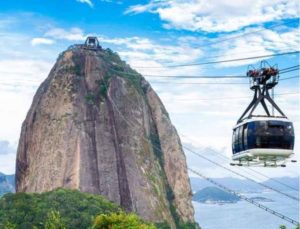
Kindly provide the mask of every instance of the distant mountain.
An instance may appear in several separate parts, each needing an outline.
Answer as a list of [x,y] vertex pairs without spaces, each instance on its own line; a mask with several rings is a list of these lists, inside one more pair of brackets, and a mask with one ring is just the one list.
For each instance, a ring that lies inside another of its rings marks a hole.
[[193,199],[193,201],[195,201],[203,203],[235,203],[240,200],[240,198],[230,193],[224,191],[216,187],[207,187],[203,189],[202,189],[194,194]]
[[[243,192],[260,192],[264,190],[265,190],[265,188],[248,180],[229,177],[224,177],[226,178],[214,178],[215,181],[227,187],[236,191]],[[274,178],[267,180],[263,182],[262,183],[282,191],[288,191],[293,190],[290,188],[297,189],[298,191],[299,183],[299,177],[277,177],[279,178]],[[189,179],[191,180],[192,190],[195,192],[202,189],[206,187],[210,187],[211,183],[207,181],[200,178],[196,178],[192,177]],[[281,185],[284,184],[286,185]]]
[[15,192],[15,175],[6,175],[2,173],[0,173],[0,196],[4,195],[5,193],[14,192]]
[[[271,186],[277,189],[284,190],[292,190],[289,187],[299,190],[299,177],[279,177],[277,178],[273,178],[277,181],[284,184],[284,185],[278,183],[273,180],[270,179],[264,182],[264,184]],[[286,186],[290,186],[288,187]]]

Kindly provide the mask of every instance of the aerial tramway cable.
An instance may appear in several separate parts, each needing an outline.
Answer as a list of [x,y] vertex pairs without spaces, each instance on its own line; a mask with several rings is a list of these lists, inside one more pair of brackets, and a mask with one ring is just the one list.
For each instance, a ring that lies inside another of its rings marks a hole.
[[[154,81],[148,80],[152,83],[150,84],[166,84],[189,85],[194,85],[192,84],[199,85],[227,85],[231,84],[236,85],[241,85],[250,84],[248,83],[235,83],[217,82],[183,82],[159,81]],[[294,76],[290,77],[284,78],[279,79],[279,81],[289,80],[290,79],[299,78],[300,76]]]
[[[177,101],[206,101],[223,100],[231,100],[248,99],[252,97],[219,97],[217,98],[201,98],[197,99],[199,98],[193,99],[194,98],[184,99],[177,99]],[[282,96],[289,95],[300,94],[300,91],[296,92],[292,92],[286,93],[274,94],[277,96]]]
[[252,204],[264,210],[269,213],[274,215],[288,222],[297,226],[298,224],[299,226],[299,222],[284,215],[276,211],[249,198],[237,192],[232,190],[225,186],[217,182],[212,179],[207,177],[200,173],[194,170],[195,169],[188,168],[188,170],[200,177],[215,185],[224,190],[246,201],[251,204]]
[[[260,175],[261,176],[268,179],[273,181],[274,182],[286,187],[294,191],[300,192],[298,191],[300,190],[289,185],[274,178],[268,176],[256,170],[251,168],[252,167],[242,167],[245,169],[244,171],[248,170]],[[226,159],[226,162],[230,161],[231,159],[224,155],[216,151],[211,151],[220,158],[224,159],[225,161]],[[187,139],[192,140],[190,139],[186,136],[186,135],[182,134],[180,135]]]
[[290,70],[291,69],[298,68],[298,70],[300,65],[294,65],[296,66],[287,67],[279,70],[279,74],[280,73],[283,71]]
[[199,157],[205,160],[210,162],[215,165],[228,171],[234,174],[244,178],[263,187],[276,192],[289,198],[298,202],[299,202],[299,198],[288,194],[276,189],[271,187],[268,185],[255,181],[255,180],[244,175],[231,169],[224,166],[219,163],[216,162],[204,156],[189,148],[190,147],[183,146],[183,148],[194,154]]
[[[228,79],[226,78],[233,79],[247,79],[246,76],[247,75],[231,75],[233,76],[227,75],[222,75],[218,76],[212,75],[211,76],[205,75],[196,75],[192,76],[186,75],[158,75],[146,74],[132,73],[116,70],[112,69],[112,71],[116,73],[120,73],[131,76],[142,76],[160,78],[169,78],[169,79],[173,78],[186,79],[186,78],[191,79],[196,79],[200,78],[209,79]],[[288,73],[290,72],[299,70],[299,66],[293,66],[288,68],[280,70],[279,73],[282,74]]]
[[182,64],[175,65],[157,66],[152,66],[154,67],[148,66],[149,67],[143,66],[145,67],[141,66],[139,67],[137,66],[132,66],[135,68],[140,68],[138,69],[147,68],[155,69],[168,68],[173,68],[184,67],[197,66],[214,64],[232,62],[243,61],[245,60],[258,59],[262,58],[279,56],[290,55],[299,54],[299,51],[293,51],[289,52],[285,52],[272,54],[267,55],[255,56],[240,58],[223,60],[215,61],[202,62],[198,63]]

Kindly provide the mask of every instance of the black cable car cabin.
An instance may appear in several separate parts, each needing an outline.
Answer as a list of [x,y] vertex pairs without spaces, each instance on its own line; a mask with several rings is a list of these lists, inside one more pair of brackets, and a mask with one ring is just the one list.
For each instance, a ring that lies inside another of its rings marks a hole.
[[[279,77],[277,68],[273,67],[262,67],[258,70],[248,70],[247,74],[250,78],[250,89],[254,91],[254,95],[253,99],[238,121],[236,125],[233,129],[232,148],[233,155],[232,158],[235,161],[239,161],[239,165],[245,161],[250,166],[249,162],[255,161],[257,164],[264,163],[264,167],[268,165],[268,162],[272,162],[276,166],[278,161],[283,161],[293,155],[293,151],[295,139],[293,125],[273,100],[269,94],[269,90],[275,87],[278,83],[278,79]],[[267,115],[253,115],[253,113],[259,104],[261,104],[266,114]],[[271,105],[281,116],[272,116],[265,101],[268,101]],[[262,61],[262,65],[266,63]]]
[[272,117],[255,117],[245,120],[236,126],[233,130],[232,148],[233,154],[233,160],[250,160],[258,157],[264,161],[276,161],[279,159],[283,159],[287,158],[293,154],[294,141],[295,141],[293,124],[288,119]]

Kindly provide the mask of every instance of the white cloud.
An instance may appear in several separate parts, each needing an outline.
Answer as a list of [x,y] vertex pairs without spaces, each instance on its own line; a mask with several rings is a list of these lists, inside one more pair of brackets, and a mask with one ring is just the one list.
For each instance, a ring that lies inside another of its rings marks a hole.
[[[30,45],[33,41],[32,33],[28,34],[15,31],[11,31],[12,26],[8,26],[0,31],[1,43],[6,44],[0,46],[0,128],[0,139],[5,139],[5,141],[0,142],[0,171],[7,174],[14,173],[15,169],[15,161],[17,145],[22,123],[30,106],[34,94],[38,86],[46,77],[58,53],[58,48],[54,45],[50,48],[46,46]],[[19,26],[20,20],[10,15],[9,20]]]
[[[232,37],[236,36],[239,38],[232,39],[222,43],[222,49],[219,44],[214,45],[212,46],[216,49],[216,53],[220,54],[220,57],[216,60],[233,59],[244,58],[248,56],[257,56],[270,55],[274,54],[278,52],[287,52],[292,51],[299,50],[300,38],[299,32],[297,28],[287,29],[284,31],[280,31],[278,32],[266,29],[259,33],[251,33],[251,31],[256,31],[253,29],[248,29],[248,30],[235,33]],[[244,61],[222,63],[218,67],[239,66],[256,63],[261,60],[270,58],[272,57],[268,57],[268,58],[244,60]],[[246,36],[240,36],[244,33],[250,33]]]
[[[83,3],[89,5],[92,9],[94,6],[94,5],[92,1],[90,0],[75,0],[78,2]],[[121,1],[105,0],[98,0],[98,1],[106,3],[110,3],[123,4],[123,2]]]
[[1,116],[0,121],[0,139],[7,139],[11,143],[18,141],[19,134],[21,129],[21,125],[30,106],[34,93],[39,85],[47,76],[53,64],[42,60],[26,60],[21,59],[17,60],[1,60],[0,63],[0,112]]
[[15,145],[11,145],[8,141],[4,140],[0,140],[0,155],[3,155],[12,153],[16,153],[16,147]]
[[41,45],[51,45],[55,43],[55,41],[51,39],[43,38],[34,38],[31,40],[31,44],[34,46],[43,44]]
[[0,172],[4,173],[5,174],[14,174],[15,172],[15,168],[16,154],[12,154],[12,153],[10,154],[0,155]]
[[83,3],[89,5],[92,9],[94,7],[93,2],[90,0],[75,0],[78,2]]
[[53,64],[42,60],[35,60],[25,59],[27,60],[19,59],[8,59],[6,60],[0,60],[0,71],[1,75],[0,76],[0,80],[13,80],[17,79],[30,80],[40,80],[45,78],[47,73],[48,73]]
[[8,141],[4,140],[0,140],[0,172],[7,174],[11,174],[15,173],[15,163],[14,163],[16,155],[17,148],[17,144],[12,144]]
[[62,28],[53,28],[48,31],[44,34],[45,37],[49,37],[53,39],[61,39],[71,41],[81,41],[85,40],[86,37],[84,36],[83,31],[79,28],[76,27],[72,28],[68,31]]
[[164,27],[168,28],[182,29],[194,31],[202,30],[200,31],[215,32],[224,31],[226,32],[238,30],[243,27],[254,24],[258,24],[275,20],[298,17],[299,13],[299,2],[296,0],[268,0],[264,1],[258,0],[223,0],[225,1],[213,0],[209,1],[203,0],[189,0],[185,1],[179,0],[153,0],[144,5],[140,4],[129,7],[125,13],[130,14],[136,14],[146,12],[158,14],[161,20],[165,22]]
[[[179,64],[184,63],[193,62],[200,58],[204,54],[201,48],[194,49],[188,42],[184,42],[174,39],[171,44],[160,44],[160,43],[147,38],[140,37],[118,38],[108,38],[99,36],[100,43],[112,44],[116,46],[116,50],[122,58],[127,60],[128,63],[141,73],[151,74],[166,75],[199,74],[201,68],[197,66],[189,68],[188,74],[185,68],[170,68],[165,69],[160,67],[171,63],[174,64]],[[158,68],[146,69],[142,67],[146,67],[144,66],[158,67]]]

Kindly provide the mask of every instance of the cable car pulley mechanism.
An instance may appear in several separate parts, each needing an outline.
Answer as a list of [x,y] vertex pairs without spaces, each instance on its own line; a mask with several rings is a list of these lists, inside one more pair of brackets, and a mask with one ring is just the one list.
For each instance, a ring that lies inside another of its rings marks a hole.
[[[249,77],[250,89],[254,91],[254,95],[252,100],[237,122],[237,123],[233,129],[232,148],[232,152],[233,152],[231,165],[246,166],[253,166],[276,167],[278,166],[285,167],[287,160],[294,156],[293,152],[295,139],[293,124],[287,117],[271,97],[269,91],[275,87],[278,83],[279,77],[279,73],[277,65],[271,67],[266,61],[262,61],[259,69],[256,69],[252,66],[248,66],[247,77]],[[264,115],[255,115],[253,114],[260,103],[265,113]],[[278,115],[270,112],[267,102],[271,105],[272,110],[275,110]],[[291,160],[291,162],[296,162],[296,160]]]

